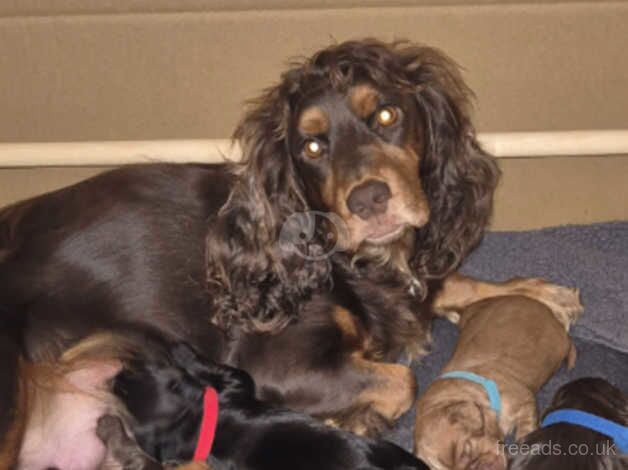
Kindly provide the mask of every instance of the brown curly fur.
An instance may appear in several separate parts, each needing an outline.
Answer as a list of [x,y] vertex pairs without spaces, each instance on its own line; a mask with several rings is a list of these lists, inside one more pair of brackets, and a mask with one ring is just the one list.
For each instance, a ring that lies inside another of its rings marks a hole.
[[[379,89],[394,89],[406,96],[411,96],[420,121],[413,131],[414,152],[421,156],[419,178],[429,206],[430,217],[427,224],[414,230],[411,246],[402,248],[399,256],[399,242],[387,247],[362,247],[360,255],[398,265],[393,268],[405,270],[425,296],[427,279],[441,279],[454,270],[479,239],[490,215],[493,191],[499,174],[493,159],[479,147],[470,118],[472,93],[463,81],[458,66],[438,50],[399,42],[389,44],[372,40],[352,41],[332,46],[296,64],[283,74],[279,84],[266,90],[251,106],[233,136],[243,148],[244,160],[235,170],[239,177],[228,201],[214,221],[207,242],[208,278],[216,309],[215,321],[225,327],[237,323],[253,330],[271,331],[281,328],[297,314],[302,301],[329,284],[332,260],[326,258],[309,262],[277,249],[280,228],[289,215],[313,209],[317,196],[307,192],[309,173],[300,167],[290,149],[298,112],[303,101],[311,96],[332,90],[343,94],[355,84],[367,82]],[[313,253],[324,249],[325,227],[319,228],[315,237],[307,247]]]

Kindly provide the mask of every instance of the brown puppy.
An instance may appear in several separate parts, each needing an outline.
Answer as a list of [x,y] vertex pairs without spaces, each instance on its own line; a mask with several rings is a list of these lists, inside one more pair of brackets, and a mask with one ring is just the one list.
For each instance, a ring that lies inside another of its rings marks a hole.
[[551,310],[539,302],[520,296],[504,296],[477,302],[466,308],[458,318],[460,337],[454,354],[442,373],[461,371],[473,373],[495,382],[501,396],[502,408],[499,415],[492,409],[486,389],[481,385],[465,379],[441,379],[432,384],[418,402],[415,435],[415,452],[435,470],[453,469],[498,470],[506,469],[506,461],[501,443],[505,435],[515,429],[517,438],[522,437],[537,428],[538,417],[534,395],[567,358],[571,368],[575,360],[575,351],[567,332],[577,315],[569,318],[553,315]]

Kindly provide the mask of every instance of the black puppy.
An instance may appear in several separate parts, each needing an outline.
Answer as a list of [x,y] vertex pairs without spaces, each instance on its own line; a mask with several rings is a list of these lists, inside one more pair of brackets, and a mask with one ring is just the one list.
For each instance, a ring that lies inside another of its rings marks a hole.
[[[558,469],[581,470],[628,470],[628,454],[622,455],[618,444],[606,435],[583,426],[561,422],[542,427],[526,436],[521,443],[515,444],[516,450],[510,464],[510,470],[553,470]],[[575,410],[582,411],[624,427],[628,426],[628,396],[604,380],[597,378],[584,378],[568,383],[559,389],[545,414],[544,423],[553,412],[560,410]]]
[[268,405],[255,398],[255,387],[250,375],[240,370],[202,360],[187,345],[179,344],[170,349],[172,364],[166,365],[155,359],[131,365],[117,376],[114,383],[114,392],[126,405],[135,422],[131,424],[132,431],[139,445],[150,455],[162,462],[183,462],[191,460],[196,451],[208,442],[198,442],[202,422],[206,428],[208,387],[214,388],[217,393],[218,409],[211,455],[230,467],[240,470],[320,470],[383,469],[394,470],[429,469],[426,465],[407,452],[392,443],[367,439],[330,427],[308,416]]

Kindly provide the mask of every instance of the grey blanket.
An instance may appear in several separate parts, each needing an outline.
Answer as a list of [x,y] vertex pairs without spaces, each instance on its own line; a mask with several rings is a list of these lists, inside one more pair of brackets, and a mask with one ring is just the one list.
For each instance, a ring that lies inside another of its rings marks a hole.
[[571,333],[575,336],[601,343],[628,353],[628,221],[581,226],[569,226],[524,232],[503,232],[489,233],[475,252],[469,257],[462,270],[466,274],[491,280],[503,280],[515,276],[540,276],[561,284],[580,288],[585,312]]
[[[543,277],[558,283],[580,288],[585,312],[572,332],[578,353],[576,367],[571,371],[562,370],[548,382],[538,395],[540,410],[544,409],[557,389],[565,383],[580,377],[597,376],[605,378],[628,393],[628,287],[627,283],[628,259],[628,221],[584,226],[570,226],[524,232],[500,232],[488,233],[484,240],[463,266],[462,272],[487,280],[501,281],[514,276]],[[434,326],[432,352],[419,363],[413,366],[419,382],[419,394],[435,379],[453,352],[457,336],[457,328],[443,320],[437,320]],[[414,427],[414,408],[402,418],[386,437],[409,449],[412,449],[412,434]]]

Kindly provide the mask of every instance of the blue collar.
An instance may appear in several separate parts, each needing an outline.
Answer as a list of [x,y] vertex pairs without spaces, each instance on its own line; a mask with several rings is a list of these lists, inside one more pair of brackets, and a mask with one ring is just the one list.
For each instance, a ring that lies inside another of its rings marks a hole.
[[580,426],[595,431],[613,439],[619,450],[623,453],[628,453],[628,427],[619,424],[592,414],[578,410],[572,409],[564,409],[549,413],[544,419],[541,426],[546,427],[560,423],[565,423]]
[[480,385],[484,388],[489,400],[491,409],[497,414],[498,420],[500,415],[502,407],[501,398],[497,384],[494,381],[474,373],[465,371],[451,371],[440,376],[439,379],[461,379],[470,381]]

